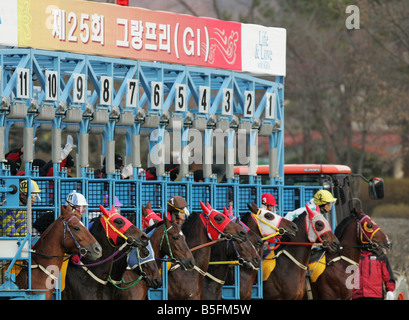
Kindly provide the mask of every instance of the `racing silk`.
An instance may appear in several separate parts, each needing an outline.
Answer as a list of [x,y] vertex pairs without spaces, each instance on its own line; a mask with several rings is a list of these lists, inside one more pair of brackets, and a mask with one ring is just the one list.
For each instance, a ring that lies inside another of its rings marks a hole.
[[0,216],[1,234],[2,236],[17,237],[22,237],[26,236],[27,232],[26,217],[26,210],[20,209],[21,210],[13,209],[8,209],[10,210],[0,211]]
[[[293,211],[288,212],[284,217],[286,219],[292,221],[304,212],[306,211],[306,207],[302,207]],[[320,211],[316,209],[319,207],[315,205],[313,197],[307,204],[310,209],[315,213]]]
[[368,251],[362,251],[360,259],[358,273],[355,278],[357,281],[357,276],[359,276],[359,281],[357,285],[358,288],[353,290],[352,299],[365,298],[383,298],[383,282],[385,285],[386,291],[395,291],[395,281],[393,273],[388,260],[385,255],[379,257]]

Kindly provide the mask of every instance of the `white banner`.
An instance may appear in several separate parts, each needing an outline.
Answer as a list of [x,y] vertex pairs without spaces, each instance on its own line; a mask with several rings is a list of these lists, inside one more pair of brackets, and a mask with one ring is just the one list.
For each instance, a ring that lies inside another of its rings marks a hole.
[[17,1],[4,0],[0,0],[0,44],[8,46],[17,46],[18,40],[18,24],[17,5]]
[[242,71],[253,73],[284,76],[286,75],[286,29],[280,28],[265,27],[258,25],[242,24]]

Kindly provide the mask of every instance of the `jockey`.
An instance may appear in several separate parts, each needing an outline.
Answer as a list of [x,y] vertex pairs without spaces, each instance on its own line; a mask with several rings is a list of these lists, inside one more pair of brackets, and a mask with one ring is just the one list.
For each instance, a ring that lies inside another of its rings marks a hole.
[[[2,212],[1,219],[2,235],[7,236],[25,236],[27,233],[27,213],[25,209],[9,209]],[[39,187],[37,183],[33,180],[30,181],[30,190],[28,190],[28,186],[27,180],[23,180],[20,184],[20,189],[19,206],[26,206],[28,201],[28,191],[30,191],[31,195],[30,197],[31,201],[32,206],[37,199],[41,200],[38,193],[42,192]]]
[[[313,198],[307,204],[310,209],[315,212],[326,213],[330,211],[333,203],[337,201],[328,190],[320,190],[315,193]],[[306,210],[304,205],[302,207],[293,211],[287,213],[284,217],[286,219],[292,221]]]
[[262,196],[262,208],[266,210],[268,210],[275,213],[278,206],[275,198],[272,194],[268,193],[264,193]]
[[74,191],[72,192],[67,196],[65,206],[69,205],[72,209],[74,213],[75,211],[81,215],[85,212],[86,212],[88,204],[86,199],[81,193],[77,193],[76,190],[72,190]]
[[174,219],[175,220],[177,224],[181,226],[186,219],[189,215],[190,214],[188,209],[187,208],[188,205],[186,201],[183,197],[179,196],[172,196],[167,203],[168,219],[170,220]]
[[[123,205],[120,201],[118,197],[116,195],[114,198],[114,206],[116,210],[116,211],[119,215],[121,211],[121,208]],[[104,198],[104,207],[109,207],[108,203],[109,203],[108,199],[108,195],[105,195]]]

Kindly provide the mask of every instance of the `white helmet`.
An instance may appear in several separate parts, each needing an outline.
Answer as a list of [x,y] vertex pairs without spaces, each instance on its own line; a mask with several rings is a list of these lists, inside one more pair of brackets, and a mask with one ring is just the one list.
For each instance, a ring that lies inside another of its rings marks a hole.
[[86,199],[81,193],[77,193],[74,189],[67,197],[66,200],[66,204],[64,205],[77,206],[88,206],[88,204]]

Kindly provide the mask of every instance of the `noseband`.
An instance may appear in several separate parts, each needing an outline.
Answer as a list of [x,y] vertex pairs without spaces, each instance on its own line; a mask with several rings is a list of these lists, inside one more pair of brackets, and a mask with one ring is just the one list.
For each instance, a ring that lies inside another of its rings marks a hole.
[[87,254],[87,250],[86,248],[82,248],[78,242],[75,238],[71,231],[69,226],[69,222],[75,217],[77,217],[74,215],[67,220],[67,222],[62,216],[61,219],[63,226],[63,246],[66,251],[67,251],[65,244],[66,236],[67,231],[76,246],[78,250],[78,253],[81,257],[86,255]]

